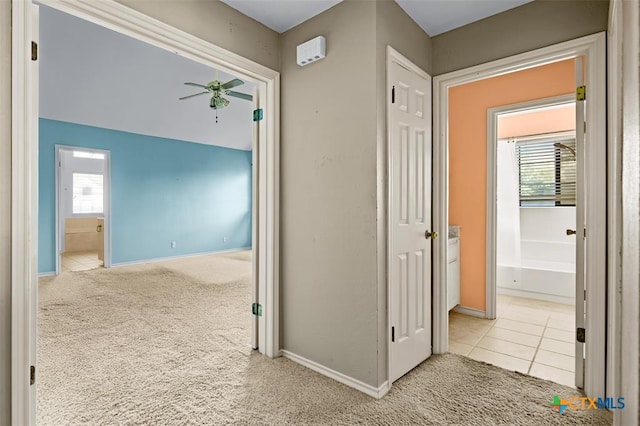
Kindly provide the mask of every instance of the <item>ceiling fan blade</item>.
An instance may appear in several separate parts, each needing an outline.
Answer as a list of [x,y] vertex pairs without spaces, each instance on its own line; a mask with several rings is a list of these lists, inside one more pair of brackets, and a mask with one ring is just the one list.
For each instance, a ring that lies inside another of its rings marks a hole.
[[234,79],[220,86],[223,89],[228,89],[236,87],[245,83],[243,81],[239,79]]
[[205,85],[189,82],[187,82],[183,83],[186,85],[198,87],[206,89],[209,89],[209,87]]
[[179,100],[183,100],[194,97],[210,93],[207,91],[203,92],[201,92],[196,94],[190,95],[184,97],[180,97]]
[[232,91],[226,91],[226,95],[238,98],[245,100],[251,101],[253,100],[253,96],[248,94]]

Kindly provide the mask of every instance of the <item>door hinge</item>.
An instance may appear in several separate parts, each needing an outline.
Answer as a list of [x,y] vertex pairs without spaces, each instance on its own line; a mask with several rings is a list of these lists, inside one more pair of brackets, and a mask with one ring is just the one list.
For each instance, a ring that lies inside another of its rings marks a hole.
[[586,333],[585,328],[577,328],[576,333],[576,337],[577,341],[581,343],[585,343],[585,339]]
[[32,41],[31,44],[31,60],[33,61],[37,61],[38,57],[38,44],[34,41]]
[[584,85],[576,88],[576,100],[578,101],[582,101],[586,100],[586,86]]
[[256,122],[261,121],[263,118],[263,110],[260,108],[253,111],[253,121]]
[[257,303],[253,303],[252,306],[252,314],[258,316],[262,316],[262,308],[261,304]]
[[587,293],[585,288],[584,293],[583,300],[586,300],[587,298]]
[[395,102],[395,86],[392,87],[391,96],[391,103],[394,104]]
[[35,383],[35,367],[36,366],[32,365],[30,367],[30,385],[34,385]]
[[395,342],[395,327],[392,326],[391,331],[391,338],[392,342]]

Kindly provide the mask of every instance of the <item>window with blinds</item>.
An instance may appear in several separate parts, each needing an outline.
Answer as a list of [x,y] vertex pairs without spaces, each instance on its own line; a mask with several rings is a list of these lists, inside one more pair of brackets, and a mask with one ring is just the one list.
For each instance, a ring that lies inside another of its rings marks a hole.
[[576,206],[576,157],[575,153],[576,145],[575,137],[564,138],[549,138],[516,142],[516,151],[519,167],[519,197],[521,206]]
[[73,214],[103,214],[103,174],[73,173]]

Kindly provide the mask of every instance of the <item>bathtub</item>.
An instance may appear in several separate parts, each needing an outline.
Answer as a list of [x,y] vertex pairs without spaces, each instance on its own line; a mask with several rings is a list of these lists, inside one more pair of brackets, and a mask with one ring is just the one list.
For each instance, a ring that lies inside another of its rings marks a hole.
[[496,279],[497,293],[570,304],[575,304],[575,242],[566,242],[522,240],[521,245],[522,259],[520,265],[502,264],[498,262],[496,270]]

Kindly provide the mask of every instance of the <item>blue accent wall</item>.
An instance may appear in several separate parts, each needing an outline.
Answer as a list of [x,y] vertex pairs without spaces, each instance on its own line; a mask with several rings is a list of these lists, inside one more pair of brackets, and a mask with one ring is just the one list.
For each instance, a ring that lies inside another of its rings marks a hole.
[[[111,154],[111,192],[112,260],[114,264],[246,247],[251,247],[251,169],[252,153],[246,151],[161,138],[40,118],[39,137],[39,273],[55,271],[55,144],[110,150]],[[176,241],[176,248],[171,248],[171,241]]]

